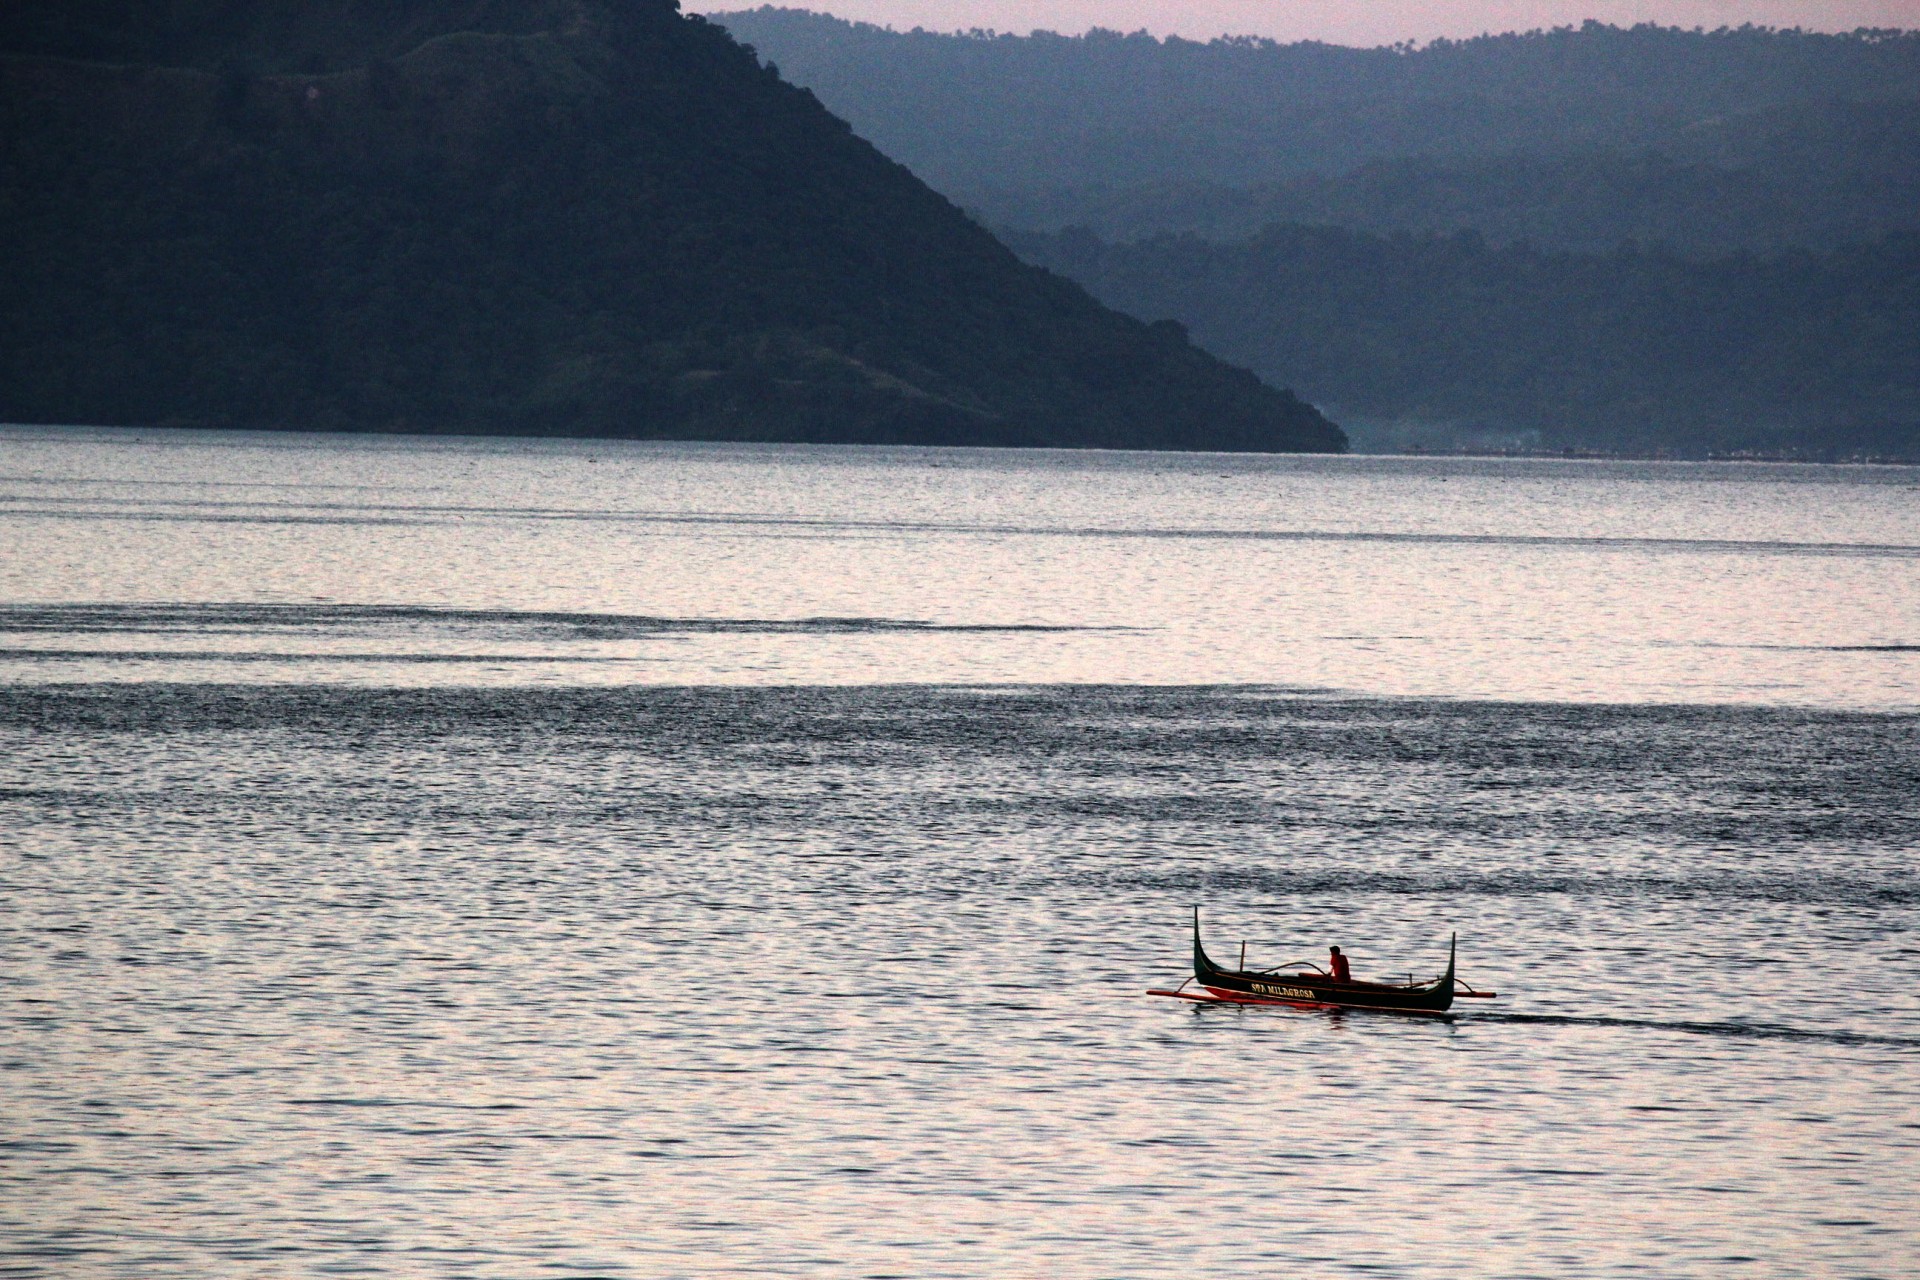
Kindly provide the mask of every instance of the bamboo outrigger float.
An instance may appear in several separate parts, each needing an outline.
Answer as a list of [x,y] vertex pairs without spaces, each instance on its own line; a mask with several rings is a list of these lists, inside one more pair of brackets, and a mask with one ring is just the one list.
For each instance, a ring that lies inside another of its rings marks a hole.
[[[1265,969],[1224,969],[1213,962],[1202,945],[1198,911],[1195,907],[1193,930],[1193,977],[1173,990],[1151,989],[1146,994],[1207,1003],[1289,1006],[1299,1008],[1356,1008],[1399,1013],[1442,1014],[1450,1009],[1455,998],[1494,998],[1497,993],[1476,991],[1456,976],[1456,934],[1450,940],[1446,971],[1431,981],[1397,984],[1335,979],[1307,961]],[[1186,991],[1189,982],[1199,985],[1201,991]]]

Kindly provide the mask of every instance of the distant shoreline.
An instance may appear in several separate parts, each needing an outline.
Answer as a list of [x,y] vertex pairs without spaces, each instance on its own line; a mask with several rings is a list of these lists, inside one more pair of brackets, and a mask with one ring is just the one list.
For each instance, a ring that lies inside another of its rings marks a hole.
[[1690,462],[1813,465],[1858,465],[1920,467],[1920,457],[1864,454],[1817,456],[1785,451],[1705,451],[1697,453],[1632,451],[1612,451],[1584,448],[1501,449],[1497,448],[1410,448],[1397,451],[1374,453],[1359,449],[1351,450],[1351,456],[1385,457],[1494,458],[1549,460]]
[[304,426],[214,426],[202,424],[134,425],[70,423],[0,423],[0,438],[22,432],[85,432],[144,433],[148,436],[185,434],[399,438],[444,441],[535,441],[552,443],[745,446],[804,446],[880,450],[919,449],[938,451],[975,449],[1029,453],[1108,453],[1243,457],[1391,459],[1507,459],[1524,461],[1640,462],[1844,466],[1920,467],[1920,458],[1869,454],[1816,456],[1784,452],[1738,451],[1689,453],[1557,448],[1450,448],[1352,449],[1340,454],[1186,449],[1134,449],[1099,446],[1043,445],[965,445],[916,443],[700,438],[673,436],[634,436],[599,434],[533,434],[476,430],[442,430],[387,427],[320,429]]

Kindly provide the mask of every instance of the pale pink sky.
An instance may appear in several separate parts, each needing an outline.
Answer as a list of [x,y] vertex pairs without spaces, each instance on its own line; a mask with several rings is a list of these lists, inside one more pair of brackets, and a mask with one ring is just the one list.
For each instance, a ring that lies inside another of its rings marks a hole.
[[[1035,28],[1077,33],[1094,26],[1205,38],[1222,34],[1264,35],[1283,40],[1316,39],[1339,44],[1369,45],[1576,24],[1588,18],[1617,25],[1651,22],[1682,27],[1754,24],[1840,32],[1862,26],[1920,28],[1920,0],[771,0],[782,7],[807,8],[905,30],[918,26],[941,31],[980,27],[1023,34]],[[688,11],[710,12],[756,7],[762,0],[682,0]]]

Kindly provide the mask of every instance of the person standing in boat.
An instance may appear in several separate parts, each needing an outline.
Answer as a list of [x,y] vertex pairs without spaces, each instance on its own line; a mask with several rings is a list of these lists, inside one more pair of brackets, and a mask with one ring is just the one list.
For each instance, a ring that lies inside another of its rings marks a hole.
[[1330,946],[1329,971],[1330,975],[1335,981],[1344,982],[1351,981],[1349,963],[1338,945]]

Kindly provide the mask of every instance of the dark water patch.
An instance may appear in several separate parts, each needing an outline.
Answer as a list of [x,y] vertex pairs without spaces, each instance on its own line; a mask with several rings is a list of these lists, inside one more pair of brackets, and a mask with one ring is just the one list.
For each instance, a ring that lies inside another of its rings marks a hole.
[[[1306,696],[1297,688],[1065,685],[977,688],[935,685],[801,687],[417,688],[123,684],[0,687],[0,722],[35,709],[137,713],[142,727],[154,727],[144,711],[164,710],[172,728],[238,727],[224,718],[243,712],[253,724],[352,726],[528,722],[549,730],[588,731],[641,716],[644,722],[729,739],[747,716],[753,742],[768,745],[874,738],[993,748],[1047,757],[1063,742],[1095,755],[1158,754],[1179,762],[1196,743],[1215,754],[1293,748],[1405,762],[1443,761],[1524,766],[1619,763],[1660,769],[1669,762],[1644,757],[1644,740],[1657,735],[1687,761],[1714,759],[1722,739],[1756,727],[1787,734],[1796,754],[1840,735],[1863,733],[1920,745],[1920,714],[1729,706],[1485,703],[1458,700]],[[838,627],[853,630],[1052,630],[1046,627],[953,626],[880,619],[735,620],[630,619],[638,627],[737,629]],[[571,619],[593,615],[507,614],[508,619]]]
[[1292,828],[1335,815],[1343,828],[1392,830],[1414,823],[1474,831],[1584,832],[1622,810],[1698,839],[1748,843],[1757,832],[1904,839],[1920,834],[1920,716],[1749,708],[1563,706],[1357,699],[1242,690],[1045,687],[987,692],[954,687],[762,688],[353,689],[319,685],[237,686],[156,683],[0,687],[0,728],[169,735],[251,731],[311,734],[398,747],[479,735],[492,742],[564,742],[583,752],[616,751],[661,758],[706,758],[790,771],[999,767],[991,786],[930,791],[926,804],[1015,820],[1061,814],[1131,820],[1226,819]]
[[139,509],[88,510],[69,508],[8,505],[0,510],[0,519],[8,516],[75,521],[162,524],[180,523],[234,525],[381,527],[435,527],[445,521],[419,517],[368,515],[320,515],[285,513],[247,515],[199,511],[164,512]]
[[1843,646],[1824,646],[1825,651],[1834,652],[1910,653],[1920,652],[1920,645],[1902,644],[1904,645],[1865,645]]
[[111,660],[150,662],[309,663],[440,664],[560,663],[615,664],[642,660],[617,656],[521,654],[445,654],[397,652],[379,653],[357,652],[286,652],[262,651],[90,649],[25,649],[0,647],[0,661],[44,661]]
[[1701,641],[1691,643],[1688,647],[1778,652],[1889,653],[1909,653],[1920,652],[1920,644],[1903,643],[1819,644],[1749,644]]
[[1920,653],[1920,645],[1910,644],[1884,644],[1876,645],[1779,646],[1748,646],[1757,648],[1793,649],[1807,651],[1848,653]]
[[297,1107],[385,1108],[401,1108],[485,1112],[515,1111],[528,1109],[526,1104],[512,1103],[460,1103],[436,1100],[336,1097],[286,1098],[283,1105]]
[[1392,829],[1413,821],[1476,830],[1524,821],[1575,833],[1625,807],[1703,838],[1744,839],[1763,826],[1801,835],[1920,832],[1909,797],[1920,790],[1920,716],[1743,708],[1544,706],[1302,696],[1292,691],[1254,698],[1242,690],[1046,687],[988,693],[954,687],[762,688],[353,689],[306,684],[263,687],[156,683],[0,687],[0,728],[170,735],[250,731],[312,734],[401,747],[479,734],[492,741],[568,742],[574,749],[713,759],[786,770],[1003,767],[991,786],[940,789],[926,798],[933,806],[1015,818],[1060,814],[1135,819],[1219,818],[1297,827],[1305,815],[1337,813],[1343,827]]
[[863,617],[817,617],[785,619],[674,617],[583,613],[337,604],[178,604],[0,605],[0,633],[62,633],[77,634],[283,631],[306,632],[375,627],[478,627],[510,633],[557,634],[580,640],[637,638],[667,634],[800,634],[823,635],[882,633],[1055,633],[1122,630],[1131,628],[1061,626],[1025,623],[941,623],[910,619]]
[[[56,485],[65,488],[105,487],[116,488],[170,488],[204,490],[265,490],[273,493],[311,491],[359,492],[389,493],[393,486],[378,484],[342,484],[336,483],[248,481],[210,477],[187,480],[173,480],[119,476],[108,478],[92,475],[71,474],[67,475],[0,473],[0,484]],[[47,496],[36,500],[62,504],[124,500],[98,497],[67,497]]]
[[170,501],[162,499],[35,498],[36,505],[6,506],[0,514],[79,520],[267,524],[421,525],[476,519],[800,531],[830,535],[841,533],[1176,540],[1462,546],[1668,553],[1890,558],[1920,558],[1920,545],[1896,543],[1850,543],[1795,540],[1455,533],[1369,530],[1115,527],[897,519],[868,520],[717,512],[665,513],[608,509],[394,504],[390,505],[302,504],[291,510],[264,511],[259,503],[240,501]]
[[[1072,530],[1073,536],[1109,536],[1290,542],[1320,542],[1547,548],[1602,551],[1623,550],[1689,554],[1726,554],[1905,558],[1920,557],[1920,544],[1829,543],[1776,540],[1759,540],[1471,534],[1321,530],[1255,530],[1193,529],[1189,530]],[[1047,530],[1020,530],[1016,532],[1043,533]]]
[[[1272,800],[1239,805],[1103,800],[1034,802],[1012,816],[1005,805],[926,796],[892,781],[866,792],[854,783],[816,783],[805,768],[789,783],[777,775],[741,776],[707,790],[647,789],[641,784],[721,761],[622,759],[623,782],[598,761],[576,776],[544,780],[540,793],[424,790],[403,771],[373,790],[351,785],[345,770],[369,751],[364,768],[387,751],[380,744],[349,739],[315,744],[339,758],[313,762],[310,779],[238,776],[226,792],[182,792],[171,784],[103,783],[6,797],[18,812],[66,813],[96,821],[161,816],[215,823],[246,814],[272,791],[288,816],[348,818],[372,825],[435,820],[544,827],[582,822],[619,823],[682,819],[712,831],[762,828],[884,830],[909,813],[929,833],[967,841],[1017,839],[1061,829],[1112,846],[1109,859],[1182,868],[1146,878],[1095,872],[1091,878],[1114,887],[1185,894],[1195,887],[1228,885],[1237,891],[1314,896],[1364,887],[1327,868],[1347,867],[1381,891],[1544,895],[1574,892],[1674,898],[1722,892],[1754,900],[1807,901],[1822,895],[1798,881],[1712,884],[1633,874],[1618,880],[1569,880],[1549,874],[1492,880],[1458,875],[1442,879],[1360,870],[1383,852],[1402,862],[1425,855],[1498,864],[1521,858],[1546,867],[1615,857],[1666,864],[1674,848],[1759,858],[1791,841],[1840,847],[1855,840],[1897,837],[1902,849],[1914,843],[1916,823],[1910,816],[1871,809],[1872,799],[1817,830],[1795,822],[1751,821],[1734,837],[1718,825],[1680,821],[1661,809],[1672,797],[1650,797],[1640,811],[1553,819],[1522,815],[1463,821],[1444,792],[1379,822],[1347,805],[1320,806],[1303,800],[1284,824],[1261,818]],[[472,742],[422,737],[401,767],[442,766],[441,753],[465,754]],[[1836,901],[1902,901],[1905,889],[1849,885],[1838,887]],[[1547,785],[1537,803],[1544,808],[1563,796]],[[509,756],[498,763],[503,776],[521,772]],[[1185,869],[1197,863],[1221,868],[1205,877]],[[810,851],[805,856],[839,857],[838,848]]]

